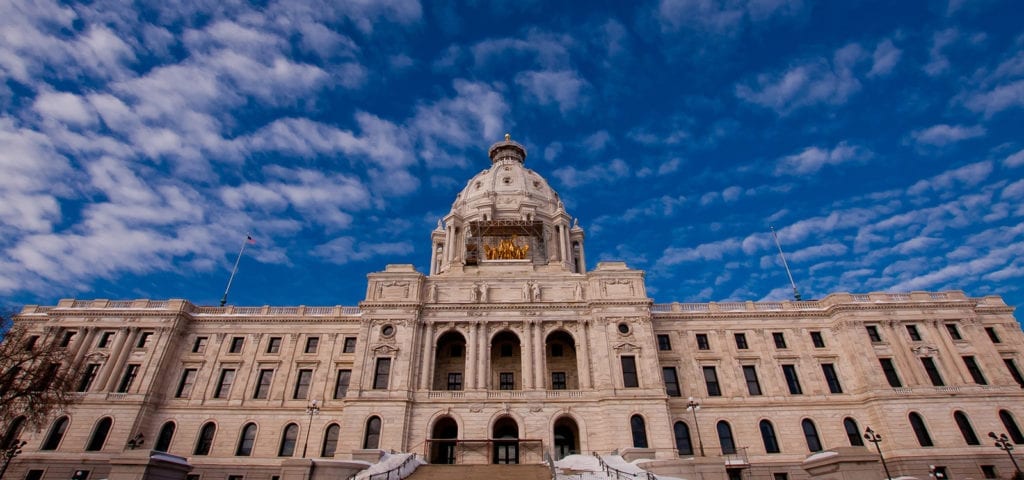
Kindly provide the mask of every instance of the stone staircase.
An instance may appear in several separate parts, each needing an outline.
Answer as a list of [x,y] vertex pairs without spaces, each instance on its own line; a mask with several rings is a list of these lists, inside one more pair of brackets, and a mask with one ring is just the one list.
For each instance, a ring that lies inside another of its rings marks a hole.
[[422,465],[406,480],[539,480],[551,480],[551,475],[549,467],[545,465]]

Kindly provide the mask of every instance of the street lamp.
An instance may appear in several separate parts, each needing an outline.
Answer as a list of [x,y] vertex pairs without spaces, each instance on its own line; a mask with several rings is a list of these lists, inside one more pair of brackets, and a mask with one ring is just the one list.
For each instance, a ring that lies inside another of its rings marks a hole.
[[889,472],[887,465],[880,449],[879,443],[882,441],[882,437],[871,429],[869,425],[865,430],[864,437],[865,439],[872,443],[874,443],[878,452],[884,469],[888,480],[892,480],[891,474]]
[[142,432],[139,432],[127,442],[127,447],[133,450],[140,447],[144,444],[144,436]]
[[700,403],[696,401],[693,397],[688,397],[687,410],[692,412],[694,421],[694,425],[697,433],[699,450],[701,457],[705,456],[705,454],[701,437],[699,426],[697,419],[697,412],[700,408]]
[[929,476],[932,478],[938,479],[942,479],[946,478],[945,474],[941,471],[937,471],[937,467],[934,465],[929,465]]
[[305,458],[307,453],[309,436],[310,435],[312,420],[313,416],[319,414],[320,410],[319,404],[317,400],[312,400],[312,401],[306,410],[306,414],[309,416],[309,420],[307,428],[303,450],[302,458]]
[[13,458],[17,456],[21,453],[21,449],[28,443],[25,441],[21,441],[15,438],[0,451],[0,457],[3,461],[3,465],[0,468],[0,478],[2,478]]
[[1013,444],[1005,433],[1003,433],[998,436],[993,432],[989,432],[987,435],[995,441],[994,445],[1007,453],[1011,460],[1017,473],[1021,473],[1021,470],[1011,452],[1014,448]]

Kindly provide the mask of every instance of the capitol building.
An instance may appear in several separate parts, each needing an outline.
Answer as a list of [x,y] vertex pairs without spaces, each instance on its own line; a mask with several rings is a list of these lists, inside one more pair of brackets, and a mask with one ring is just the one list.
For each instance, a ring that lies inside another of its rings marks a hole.
[[[987,432],[1006,433],[1014,444],[1024,445],[1024,335],[1009,306],[998,296],[971,298],[961,292],[837,293],[812,301],[689,303],[654,304],[645,291],[645,273],[620,262],[600,262],[588,270],[585,233],[544,178],[526,166],[526,148],[507,137],[489,148],[490,167],[470,178],[430,237],[429,272],[398,263],[368,275],[365,298],[356,306],[200,306],[185,300],[61,300],[56,306],[26,306],[14,321],[67,349],[67,362],[81,367],[80,402],[36,431],[13,424],[0,425],[0,441],[27,440],[3,478],[32,480],[160,478],[139,472],[158,467],[190,480],[268,480],[343,479],[389,452],[416,453],[430,464],[537,464],[575,454],[617,455],[654,474],[696,480],[884,479],[882,460],[893,477],[973,479],[1010,477],[1015,469],[1007,453],[993,446]],[[868,427],[882,438],[876,445],[864,439]]]

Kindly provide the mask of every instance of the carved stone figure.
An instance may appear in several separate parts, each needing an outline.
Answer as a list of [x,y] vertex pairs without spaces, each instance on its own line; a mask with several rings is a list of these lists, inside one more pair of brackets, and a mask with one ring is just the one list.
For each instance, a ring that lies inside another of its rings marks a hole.
[[541,301],[541,289],[538,284],[532,282],[531,287],[531,301]]
[[574,288],[574,299],[577,300],[583,300],[583,287],[581,282],[577,282]]

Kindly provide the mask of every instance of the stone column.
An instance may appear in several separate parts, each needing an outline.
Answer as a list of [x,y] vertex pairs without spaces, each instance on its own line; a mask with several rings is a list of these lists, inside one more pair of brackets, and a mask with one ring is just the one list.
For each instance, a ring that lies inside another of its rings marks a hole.
[[92,341],[95,335],[96,329],[87,329],[83,327],[78,329],[77,338],[74,345],[71,349],[75,352],[73,358],[72,367],[78,366],[82,361],[88,351]]
[[523,323],[523,337],[521,353],[521,367],[523,374],[522,384],[524,389],[530,389],[534,388],[534,382],[531,374],[533,366],[533,356],[535,349],[532,341],[534,325],[534,321],[527,321]]
[[580,333],[578,340],[579,344],[577,359],[577,370],[580,389],[587,389],[591,388],[590,377],[590,366],[588,328],[588,322],[579,322],[578,330]]
[[544,360],[546,351],[543,339],[543,323],[538,321],[536,325],[535,338],[535,350],[536,354],[534,357],[534,384],[538,386],[538,388],[543,388],[546,383],[544,375]]
[[451,262],[452,258],[453,230],[450,225],[446,225],[445,232],[445,244],[443,248],[444,257],[446,263]]
[[106,377],[103,387],[103,391],[110,391],[116,388],[118,377],[117,373],[120,372],[128,356],[129,349],[130,351],[132,338],[136,327],[122,328],[123,335],[119,336],[118,342],[111,356],[111,362],[105,373]]
[[464,374],[465,382],[464,390],[476,389],[477,379],[477,369],[476,365],[478,352],[478,346],[476,340],[476,333],[477,325],[475,322],[467,323],[466,335],[465,370]]
[[478,334],[479,334],[478,346],[480,351],[478,355],[478,359],[477,364],[479,369],[478,376],[478,386],[482,389],[489,389],[489,370],[488,366],[489,358],[489,345],[487,335],[487,327],[485,323],[481,322],[477,324],[479,328]]
[[422,331],[422,343],[421,354],[423,357],[421,362],[420,377],[420,390],[427,390],[432,388],[431,364],[432,362],[431,353],[431,349],[433,345],[433,324],[429,322],[425,322]]

